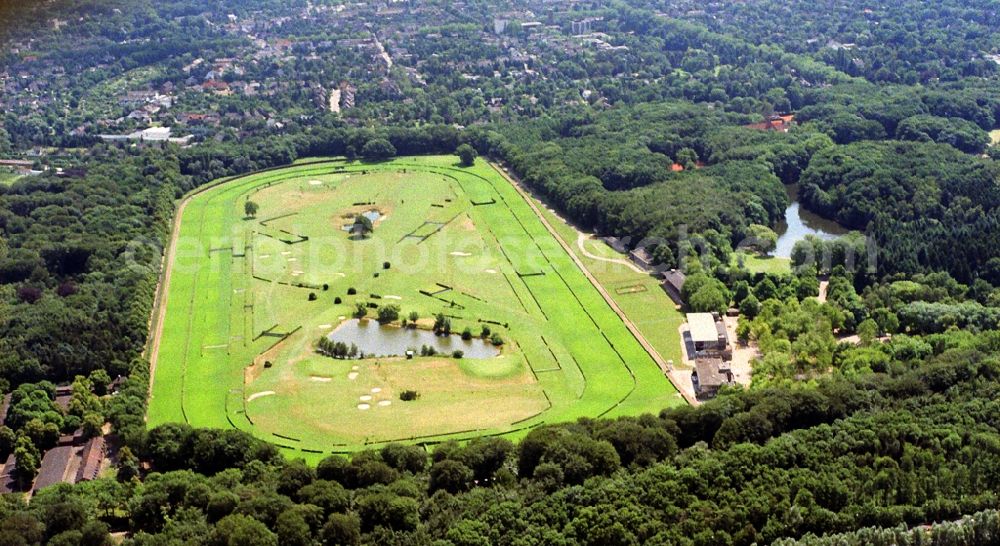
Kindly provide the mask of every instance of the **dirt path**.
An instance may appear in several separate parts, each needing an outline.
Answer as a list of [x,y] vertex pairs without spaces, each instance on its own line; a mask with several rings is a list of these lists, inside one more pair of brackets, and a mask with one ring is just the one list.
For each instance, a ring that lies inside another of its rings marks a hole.
[[340,103],[341,95],[341,91],[338,87],[333,89],[331,89],[329,97],[329,110],[334,113],[341,113]]
[[656,363],[675,388],[685,399],[689,404],[695,406],[700,403],[687,390],[682,388],[675,370],[671,370],[666,362],[645,338],[636,326],[621,309],[600,283],[590,272],[572,249],[547,220],[525,189],[514,178],[501,168],[494,164],[490,163],[493,168],[510,183],[526,201],[549,232],[558,242],[618,316],[641,345]]
[[577,245],[582,254],[587,257],[594,260],[618,264],[628,267],[637,273],[644,274],[648,274],[648,272],[643,270],[629,260],[623,259],[617,259],[607,258],[595,255],[586,250],[585,246],[585,242],[593,238],[583,233],[578,233]]
[[817,298],[819,302],[824,303],[827,301],[827,292],[829,281],[827,280],[821,280],[819,283],[819,289]]

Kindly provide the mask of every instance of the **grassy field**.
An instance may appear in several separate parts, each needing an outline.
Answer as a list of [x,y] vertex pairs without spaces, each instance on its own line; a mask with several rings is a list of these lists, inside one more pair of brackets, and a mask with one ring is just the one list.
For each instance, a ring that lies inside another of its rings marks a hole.
[[7,169],[0,168],[0,186],[9,186],[13,184],[21,176]]
[[[659,281],[650,275],[638,272],[623,264],[593,259],[576,250],[577,230],[546,208],[541,207],[549,222],[569,244],[584,265],[604,287],[616,303],[628,316],[646,339],[664,359],[671,360],[678,366],[683,366],[679,328],[685,321],[685,317],[662,288]],[[622,260],[626,258],[600,239],[588,239],[583,243],[590,254],[611,260]]]
[[[235,179],[199,194],[188,201],[181,224],[148,415],[150,425],[174,421],[209,427],[237,427],[309,459],[393,441],[434,442],[488,435],[520,436],[539,424],[593,417],[654,412],[669,405],[683,403],[657,366],[517,192],[487,162],[459,169],[454,157],[418,157],[377,164],[318,161]],[[490,325],[505,341],[500,355],[492,358],[394,357],[337,360],[316,354],[315,343],[350,318],[358,302],[400,306],[404,316],[416,311],[422,328],[429,327],[436,312],[449,315],[455,332]],[[637,278],[613,270],[598,277],[601,283],[642,286],[615,297],[667,359],[679,350],[672,306],[651,278]],[[372,236],[358,240],[342,228],[361,212],[378,213]],[[255,219],[244,218],[243,205],[248,198],[260,205]],[[403,389],[421,393],[417,401],[400,401]]]
[[787,274],[791,273],[791,260],[788,258],[769,256],[758,256],[760,255],[744,252],[739,252],[734,254],[734,263],[741,259],[747,270],[753,273],[766,273],[778,275]]

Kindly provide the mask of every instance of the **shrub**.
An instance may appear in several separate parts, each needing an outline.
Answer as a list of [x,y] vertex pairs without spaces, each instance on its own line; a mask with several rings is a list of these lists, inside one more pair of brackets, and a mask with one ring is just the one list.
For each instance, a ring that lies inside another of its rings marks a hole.
[[376,138],[365,143],[361,151],[362,156],[367,160],[376,161],[389,159],[396,155],[396,148],[386,139],[380,138]]
[[325,282],[322,286],[322,290],[324,291],[328,291],[329,289],[329,285],[326,283]]
[[385,269],[387,270],[391,268],[391,263],[387,261],[383,263],[383,269]]
[[310,292],[308,296],[308,300],[311,301],[316,301],[318,298],[317,294],[313,292]]
[[271,368],[273,365],[273,364],[270,360],[264,362],[264,368],[267,369]]
[[478,154],[476,150],[470,145],[466,143],[458,146],[455,154],[459,156],[461,165],[467,167],[473,165]]
[[355,288],[351,287],[347,289],[347,295],[355,295],[357,294],[357,290]]
[[495,333],[491,336],[490,341],[493,345],[498,347],[503,345],[504,344],[504,340],[502,339],[498,333]]
[[464,340],[471,340],[473,336],[470,328],[466,327],[462,332],[460,337]]
[[480,336],[484,339],[489,338],[491,334],[491,330],[488,325],[484,325],[482,328]]
[[398,305],[386,305],[379,308],[377,315],[378,315],[378,321],[382,324],[390,323],[398,319],[400,309]]
[[460,350],[456,350],[452,352],[452,357],[456,359],[460,359],[464,357],[464,352]]
[[419,398],[419,393],[416,391],[407,389],[401,392],[399,398],[403,401],[413,401]]
[[336,296],[334,300],[334,303],[339,305],[340,304],[342,303],[342,299],[340,296]]

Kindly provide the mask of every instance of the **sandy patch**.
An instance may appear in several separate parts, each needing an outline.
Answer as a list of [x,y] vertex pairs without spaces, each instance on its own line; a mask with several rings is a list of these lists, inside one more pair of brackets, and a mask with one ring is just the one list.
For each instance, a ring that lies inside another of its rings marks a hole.
[[355,371],[359,370],[359,366],[355,365],[353,367],[352,365],[352,370]]
[[284,251],[280,253],[283,256],[287,256],[291,254],[291,251]]
[[402,299],[402,297],[394,295],[386,295],[382,297],[385,299],[400,300]]
[[490,274],[497,274],[497,270],[493,269],[487,269],[483,272]]
[[341,272],[337,272],[336,275],[338,275],[340,277],[346,277],[346,274]]
[[323,329],[328,329],[332,327],[332,325],[330,324],[322,324],[318,326],[318,328]]
[[297,260],[297,258],[291,257],[293,258],[288,258],[287,262],[296,262]]
[[323,183],[322,181],[318,180],[310,180],[309,183],[310,185],[315,186],[322,185]]
[[367,410],[371,408],[370,404],[364,403],[360,403],[362,404],[358,404],[357,407],[360,410]]
[[277,392],[270,390],[268,391],[263,391],[255,393],[251,395],[247,398],[247,402],[249,402],[262,397],[266,396],[275,395]]
[[265,255],[260,255],[259,258],[262,259],[268,258],[271,256],[268,254],[263,254]]
[[359,397],[359,400],[362,402],[368,402],[372,400],[372,396],[368,395],[363,395]]
[[378,402],[378,405],[384,407],[391,405],[391,401],[387,400],[383,400]]
[[339,320],[343,320],[347,317],[343,316],[339,316],[338,319]]
[[462,220],[460,224],[461,228],[467,231],[475,231],[475,225],[471,218],[467,214]]
[[451,256],[464,257],[468,257],[473,255],[471,253],[463,252],[455,251],[457,252],[451,252],[450,254]]
[[374,394],[380,393],[382,389],[377,387],[371,389],[371,392]]
[[354,380],[357,378],[358,374],[358,372],[353,372],[353,371],[348,374],[348,379],[350,380]]
[[310,381],[317,382],[328,382],[332,381],[332,378],[328,377],[316,376],[310,376]]

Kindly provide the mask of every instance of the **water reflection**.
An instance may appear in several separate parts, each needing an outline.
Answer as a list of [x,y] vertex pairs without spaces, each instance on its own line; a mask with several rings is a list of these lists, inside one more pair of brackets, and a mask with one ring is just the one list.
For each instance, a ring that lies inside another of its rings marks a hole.
[[808,235],[813,235],[826,240],[834,239],[850,231],[834,221],[823,218],[801,207],[798,198],[798,184],[786,185],[786,191],[791,203],[785,212],[785,219],[775,227],[775,231],[778,235],[777,245],[771,255],[778,257],[789,258],[795,243]]
[[432,347],[439,353],[450,355],[457,350],[463,351],[465,358],[480,359],[496,357],[501,351],[488,342],[480,339],[464,340],[458,335],[444,336],[437,336],[431,331],[380,325],[377,321],[352,319],[342,324],[328,336],[331,341],[357,345],[360,351],[368,355],[389,356],[403,356],[407,350],[413,350],[419,355],[420,348],[425,345]]

